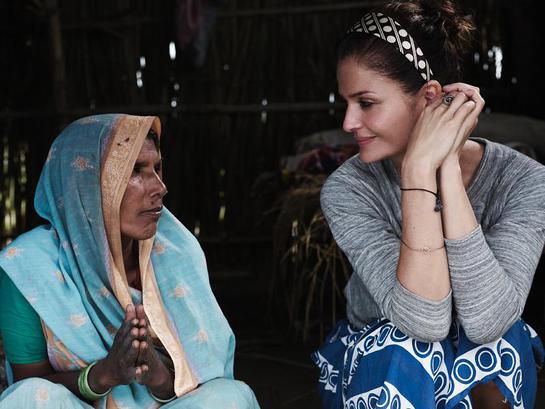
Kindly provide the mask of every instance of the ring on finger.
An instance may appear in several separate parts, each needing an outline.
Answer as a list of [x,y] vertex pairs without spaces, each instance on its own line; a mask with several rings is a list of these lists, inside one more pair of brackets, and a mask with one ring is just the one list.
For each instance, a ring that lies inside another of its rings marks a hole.
[[451,104],[455,97],[455,94],[446,94],[442,99],[442,104],[446,105],[447,107]]

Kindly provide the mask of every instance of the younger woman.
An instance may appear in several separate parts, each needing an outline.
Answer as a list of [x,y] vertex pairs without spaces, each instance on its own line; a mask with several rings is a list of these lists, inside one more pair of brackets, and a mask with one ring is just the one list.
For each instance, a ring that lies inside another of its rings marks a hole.
[[533,330],[520,319],[545,240],[545,167],[508,147],[482,139],[469,139],[484,104],[478,88],[460,82],[460,61],[469,44],[472,21],[459,13],[450,1],[417,0],[408,2],[391,2],[382,9],[365,14],[339,43],[337,71],[340,94],[348,101],[343,128],[354,135],[361,153],[344,163],[325,183],[321,197],[322,208],[336,241],[350,260],[354,272],[346,288],[348,320],[340,322],[312,358],[321,369],[320,386],[325,408],[533,408],[536,388],[536,363],[542,360],[544,348]]

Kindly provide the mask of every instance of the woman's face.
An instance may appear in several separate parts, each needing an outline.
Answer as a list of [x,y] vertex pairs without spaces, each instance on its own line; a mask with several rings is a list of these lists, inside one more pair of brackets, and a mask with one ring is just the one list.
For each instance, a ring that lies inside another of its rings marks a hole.
[[359,158],[365,162],[373,162],[386,158],[401,159],[407,146],[409,137],[414,126],[419,113],[413,97],[402,90],[399,84],[358,62],[354,58],[348,57],[339,63],[337,69],[337,76],[339,87],[339,93],[347,102],[347,107],[343,123],[343,129],[347,132],[352,133],[360,148]]
[[161,157],[152,140],[148,138],[146,138],[135,164],[120,206],[120,219],[121,233],[122,237],[138,240],[144,240],[152,237],[156,233],[157,225],[162,209],[162,201],[163,197],[166,193],[166,187],[162,180],[162,172]]

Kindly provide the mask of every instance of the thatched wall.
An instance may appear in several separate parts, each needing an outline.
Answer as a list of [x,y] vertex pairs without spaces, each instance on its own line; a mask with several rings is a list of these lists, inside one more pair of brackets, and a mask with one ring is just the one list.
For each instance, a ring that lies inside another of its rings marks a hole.
[[[13,208],[17,214],[12,230],[2,228],[2,236],[12,236],[40,222],[30,209],[35,185],[49,145],[60,129],[75,118],[98,112],[118,112],[159,114],[164,125],[165,178],[169,186],[168,205],[190,229],[199,229],[201,241],[212,248],[212,264],[231,264],[225,268],[244,268],[240,260],[247,259],[249,264],[259,255],[262,269],[270,265],[273,217],[263,217],[261,202],[273,200],[275,191],[261,192],[252,188],[259,177],[268,172],[280,173],[280,158],[290,153],[297,138],[318,130],[339,127],[342,116],[342,104],[329,102],[336,89],[334,47],[338,36],[363,10],[381,1],[339,2],[331,0],[269,1],[239,0],[223,1],[212,31],[204,65],[195,68],[183,61],[188,56],[179,50],[174,62],[169,58],[169,42],[176,40],[176,1],[86,1],[48,0],[43,2],[11,2],[1,4],[0,52],[8,63],[2,65],[0,101],[0,136],[4,152],[9,145],[8,166],[2,170],[1,191],[6,199],[14,185],[17,192],[6,210],[5,200],[0,208],[0,222]],[[480,26],[475,50],[481,54],[477,63],[471,56],[467,64],[469,80],[481,84],[491,110],[545,117],[545,105],[537,103],[539,92],[532,88],[539,69],[536,50],[544,41],[538,30],[536,16],[543,6],[538,2],[468,1]],[[503,47],[503,78],[495,80],[492,59],[487,53],[495,44]],[[25,152],[26,180],[20,179],[21,149]],[[28,216],[21,215],[21,202],[27,202]],[[137,71],[144,86],[137,86]],[[141,67],[140,56],[145,56],[145,67]]]

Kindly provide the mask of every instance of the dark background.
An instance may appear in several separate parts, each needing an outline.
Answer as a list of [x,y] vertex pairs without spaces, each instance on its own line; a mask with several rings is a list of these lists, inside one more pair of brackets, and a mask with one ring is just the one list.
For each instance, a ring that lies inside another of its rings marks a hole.
[[[382,1],[284,0],[135,1],[121,0],[44,0],[0,1],[0,198],[0,245],[40,223],[32,208],[33,193],[50,144],[66,124],[82,116],[110,112],[159,115],[163,126],[162,148],[168,189],[167,206],[199,239],[208,257],[212,285],[238,338],[237,373],[254,387],[263,407],[303,407],[304,402],[316,402],[313,387],[316,375],[307,356],[318,345],[333,322],[343,316],[341,295],[326,289],[344,285],[346,269],[340,256],[331,256],[332,263],[313,271],[320,253],[297,253],[297,241],[307,235],[323,249],[332,241],[325,230],[307,230],[313,215],[318,214],[317,195],[321,181],[332,170],[303,172],[286,170],[282,164],[285,157],[296,153],[296,142],[308,134],[340,127],[344,109],[336,94],[335,44],[341,33],[365,11]],[[514,115],[535,131],[531,135],[522,127],[505,142],[524,141],[537,152],[537,160],[545,161],[545,136],[544,71],[540,62],[545,45],[540,17],[545,10],[540,0],[467,0],[460,3],[477,22],[476,42],[465,63],[466,81],[480,86],[487,103],[484,121],[493,124],[496,113]],[[539,268],[524,317],[543,334],[545,305],[542,297],[544,286],[543,265]],[[176,58],[169,56],[169,43],[176,46]],[[193,14],[185,12],[189,4],[198,5]],[[501,77],[498,71],[501,49]]]

